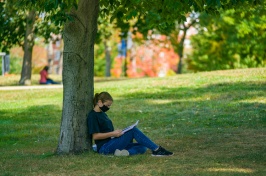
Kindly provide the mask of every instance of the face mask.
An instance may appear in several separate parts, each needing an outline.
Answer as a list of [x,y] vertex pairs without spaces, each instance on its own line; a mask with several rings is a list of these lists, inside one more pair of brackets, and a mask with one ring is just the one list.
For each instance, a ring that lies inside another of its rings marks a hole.
[[109,108],[105,105],[101,106],[103,107],[98,107],[104,112],[105,112],[109,110],[111,108]]

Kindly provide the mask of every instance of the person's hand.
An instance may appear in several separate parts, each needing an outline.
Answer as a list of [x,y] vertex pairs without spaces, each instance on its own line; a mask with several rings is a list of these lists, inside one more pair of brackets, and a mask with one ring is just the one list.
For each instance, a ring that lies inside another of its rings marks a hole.
[[113,131],[113,136],[115,137],[119,137],[124,134],[122,131],[123,130],[117,130]]

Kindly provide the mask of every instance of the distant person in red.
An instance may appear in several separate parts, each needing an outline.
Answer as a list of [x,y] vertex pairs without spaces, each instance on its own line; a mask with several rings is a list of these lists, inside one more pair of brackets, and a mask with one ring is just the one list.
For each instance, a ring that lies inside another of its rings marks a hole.
[[40,73],[40,79],[39,83],[42,84],[61,84],[57,82],[56,82],[49,78],[48,77],[48,73],[49,67],[47,66],[46,65]]

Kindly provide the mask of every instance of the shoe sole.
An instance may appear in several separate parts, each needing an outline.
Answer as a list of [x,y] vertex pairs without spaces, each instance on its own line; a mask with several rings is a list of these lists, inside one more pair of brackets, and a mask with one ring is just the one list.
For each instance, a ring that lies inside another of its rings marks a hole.
[[129,152],[126,150],[121,150],[121,151],[117,149],[114,154],[116,156],[129,156]]
[[167,155],[153,155],[152,153],[152,156],[157,157],[166,157],[173,156],[175,154]]

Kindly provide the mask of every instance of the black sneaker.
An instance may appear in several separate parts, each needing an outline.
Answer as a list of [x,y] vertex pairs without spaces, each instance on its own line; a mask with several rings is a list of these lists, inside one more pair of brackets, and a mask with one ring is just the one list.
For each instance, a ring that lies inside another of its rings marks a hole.
[[173,152],[168,151],[162,147],[160,146],[158,147],[160,148],[155,151],[152,151],[152,156],[169,156],[173,155]]

